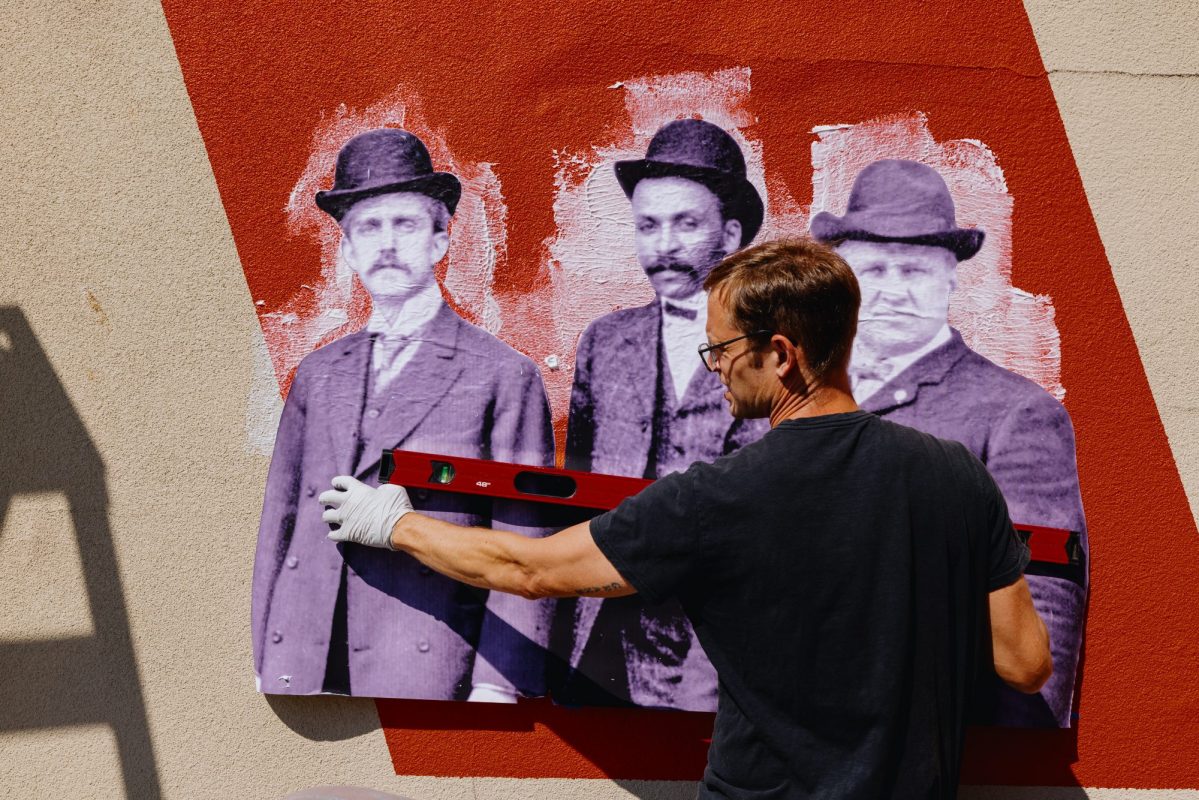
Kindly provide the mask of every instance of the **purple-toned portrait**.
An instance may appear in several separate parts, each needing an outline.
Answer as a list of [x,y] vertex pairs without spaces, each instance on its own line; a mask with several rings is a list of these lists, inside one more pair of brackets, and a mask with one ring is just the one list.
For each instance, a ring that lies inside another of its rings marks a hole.
[[854,180],[844,215],[824,211],[811,218],[813,238],[833,244],[857,275],[863,295],[850,371],[854,397],[863,408],[887,419],[965,444],[987,467],[1004,494],[1013,523],[1069,531],[1076,543],[1071,564],[1050,568],[1033,561],[1026,574],[1035,605],[1049,628],[1054,665],[1052,678],[1039,694],[1026,695],[998,686],[993,720],[999,724],[1068,727],[1082,635],[1086,594],[1086,529],[1077,474],[1073,428],[1064,406],[1042,386],[991,361],[968,346],[950,320],[950,300],[959,284],[959,264],[975,257],[984,244],[984,230],[956,225],[954,202],[944,180],[932,167],[910,160],[884,159],[865,166]]
[[[553,465],[554,447],[546,392],[534,363],[492,335],[465,321],[445,301],[433,270],[450,247],[448,225],[463,192],[457,176],[435,170],[423,141],[407,131],[388,128],[365,131],[346,141],[337,156],[333,187],[315,194],[314,203],[338,223],[338,255],[370,294],[370,316],[362,329],[333,340],[300,360],[280,417],[266,489],[253,576],[252,623],[256,673],[262,692],[284,694],[330,693],[377,697],[514,701],[516,696],[544,694],[545,647],[552,604],[472,588],[438,575],[405,554],[328,541],[318,497],[335,475],[350,475],[376,485],[382,451],[397,448],[536,465]],[[422,513],[462,525],[492,526],[531,535],[542,534],[527,508],[482,498],[415,490],[411,500]]]
[[[683,469],[696,461],[712,461],[761,436],[767,428],[765,420],[735,420],[729,413],[718,375],[703,367],[697,348],[706,342],[707,298],[701,284],[721,258],[751,243],[763,224],[764,201],[746,176],[746,162],[738,143],[721,127],[695,118],[666,123],[651,139],[644,158],[616,161],[615,176],[627,200],[636,257],[655,293],[649,304],[615,311],[590,322],[578,342],[570,400],[566,450],[566,468],[654,479]],[[715,711],[717,683],[715,673],[677,602],[651,608],[635,597],[615,599],[584,598],[561,605],[553,638],[556,657],[567,666],[565,681],[554,689],[557,700],[573,704],[619,704]]]

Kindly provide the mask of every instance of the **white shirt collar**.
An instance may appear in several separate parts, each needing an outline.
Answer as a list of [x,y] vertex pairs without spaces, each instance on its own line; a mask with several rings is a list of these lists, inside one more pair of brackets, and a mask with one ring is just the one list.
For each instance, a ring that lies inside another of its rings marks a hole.
[[948,342],[952,337],[952,332],[947,322],[929,341],[916,350],[877,364],[881,369],[885,364],[885,369],[856,371],[851,368],[851,377],[854,397],[860,404],[871,397],[889,381],[929,353]]
[[702,318],[706,319],[707,299],[707,292],[701,290],[689,297],[679,299],[667,298],[659,296],[659,299],[664,311],[667,304],[691,310],[697,311],[697,319]]
[[934,336],[919,349],[889,360],[892,367],[890,374],[893,377],[901,373],[929,353],[951,340],[952,333],[947,321]]
[[368,332],[390,337],[412,337],[433,319],[444,304],[440,289],[436,282],[431,282],[429,286],[416,295],[405,300],[402,304],[397,306],[378,302],[373,303],[372,311],[365,328]]

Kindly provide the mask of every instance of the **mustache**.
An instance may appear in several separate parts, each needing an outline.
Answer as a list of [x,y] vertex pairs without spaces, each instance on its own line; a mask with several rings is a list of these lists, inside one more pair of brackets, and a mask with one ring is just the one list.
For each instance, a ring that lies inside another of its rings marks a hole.
[[406,265],[393,256],[387,255],[382,255],[373,262],[369,267],[369,271],[374,271],[382,269],[391,269],[406,268]]
[[883,312],[864,312],[859,314],[859,322],[884,321],[898,317],[907,317],[915,319],[931,319],[938,315],[923,313],[902,309],[889,309]]
[[693,265],[673,259],[658,259],[643,268],[648,275],[655,275],[666,271],[688,274],[695,274],[697,271]]

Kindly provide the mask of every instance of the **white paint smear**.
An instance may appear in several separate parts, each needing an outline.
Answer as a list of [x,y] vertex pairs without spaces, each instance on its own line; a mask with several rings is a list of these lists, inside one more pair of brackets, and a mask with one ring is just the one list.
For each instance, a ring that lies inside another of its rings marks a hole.
[[402,87],[360,112],[340,107],[332,117],[322,122],[313,133],[311,154],[284,207],[287,229],[292,235],[313,237],[320,245],[321,276],[314,286],[304,286],[281,309],[262,315],[264,335],[278,381],[281,387],[301,359],[318,347],[362,327],[370,315],[370,298],[350,268],[339,257],[340,230],[333,219],[314,204],[315,192],[332,187],[337,152],[352,136],[381,127],[400,127],[417,135],[428,147],[435,169],[455,174],[462,183],[463,193],[450,225],[450,244],[441,281],[443,293],[468,319],[495,334],[502,322],[492,289],[495,265],[507,253],[506,214],[500,183],[489,162],[465,163],[455,158],[442,134],[424,121],[418,100]]
[[[283,386],[300,359],[321,345],[362,327],[370,313],[370,297],[338,256],[339,228],[312,200],[316,190],[332,187],[336,153],[353,135],[382,126],[401,127],[418,135],[429,148],[436,169],[453,172],[463,183],[463,197],[453,220],[442,286],[444,294],[469,319],[504,338],[540,364],[558,366],[542,370],[555,418],[561,423],[567,413],[577,340],[589,322],[614,310],[648,303],[654,295],[636,259],[630,205],[614,176],[615,161],[643,157],[650,139],[661,126],[680,118],[702,118],[727,130],[743,149],[749,179],[763,196],[767,216],[756,241],[807,234],[810,214],[823,210],[843,214],[854,178],[867,165],[882,158],[903,158],[927,163],[943,176],[954,199],[959,225],[982,227],[988,236],[979,255],[959,265],[959,287],[951,301],[950,320],[972,348],[999,364],[1037,382],[1060,399],[1060,342],[1050,298],[1025,292],[1011,286],[1011,225],[1013,202],[993,152],[975,140],[934,141],[923,114],[898,115],[855,124],[838,123],[813,127],[813,203],[805,209],[788,192],[779,175],[768,176],[750,107],[751,72],[745,67],[707,73],[689,72],[619,81],[608,88],[624,93],[627,121],[613,127],[612,139],[582,150],[555,150],[554,202],[555,234],[544,242],[543,263],[550,280],[523,295],[504,297],[502,314],[493,292],[495,264],[507,256],[506,203],[491,164],[458,162],[441,134],[422,120],[418,103],[401,89],[359,113],[341,108],[313,133],[312,154],[284,209],[290,234],[313,237],[321,247],[321,277],[312,287],[302,287],[284,307],[261,317],[268,360],[258,366],[265,373],[273,367],[275,386]],[[251,392],[247,437],[254,452],[269,452],[279,409],[265,400],[269,382],[256,380]]]
[[826,211],[839,215],[844,214],[855,176],[867,165],[881,159],[908,159],[932,166],[944,179],[954,200],[958,226],[983,228],[987,236],[977,256],[958,264],[958,288],[950,299],[949,320],[970,347],[999,365],[1033,380],[1060,400],[1066,395],[1060,379],[1060,337],[1054,321],[1054,310],[1050,297],[1030,294],[1011,285],[1012,256],[1011,239],[1013,201],[994,153],[981,141],[966,139],[937,143],[929,132],[926,115],[919,113],[881,118],[853,125],[823,125],[812,129],[818,138],[812,145],[813,167],[813,198],[810,214]]
[[626,80],[614,85],[624,91],[628,123],[614,140],[582,151],[556,151],[554,215],[558,233],[546,241],[554,314],[552,337],[537,343],[547,353],[564,354],[563,368],[544,375],[556,416],[566,415],[577,339],[589,322],[613,310],[647,304],[653,297],[653,291],[636,259],[630,204],[614,175],[615,161],[643,158],[650,139],[663,125],[681,118],[701,118],[727,130],[740,146],[747,162],[747,176],[762,196],[768,213],[758,241],[807,230],[807,215],[778,181],[767,181],[761,143],[749,134],[755,119],[748,107],[751,74],[749,68],[733,68],[710,73],[691,72]]

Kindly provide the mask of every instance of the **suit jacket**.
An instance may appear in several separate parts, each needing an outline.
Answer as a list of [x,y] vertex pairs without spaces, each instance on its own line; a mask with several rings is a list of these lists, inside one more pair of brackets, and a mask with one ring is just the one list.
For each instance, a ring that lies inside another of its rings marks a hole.
[[[656,298],[650,305],[617,311],[591,322],[578,343],[567,431],[566,468],[616,475],[643,477],[653,449],[655,397],[659,382],[671,380],[661,360],[661,304]],[[631,697],[641,705],[664,705],[695,710],[714,710],[715,674],[695,639],[679,608],[632,610],[635,598],[611,605],[614,610],[645,629],[626,635],[622,648],[609,641],[606,659],[627,658]],[[672,439],[683,448],[687,461],[711,461],[761,437],[769,427],[765,420],[736,420],[728,412],[719,376],[704,369],[695,355],[697,370],[674,411]],[[574,613],[574,631],[569,654],[559,654],[577,669],[604,602],[597,598],[579,598]]]
[[[590,323],[578,343],[567,431],[566,468],[608,474],[643,477],[652,447],[654,407],[661,333],[661,305],[656,299],[650,305],[613,312]],[[695,461],[711,461],[759,438],[768,427],[764,420],[736,420],[729,414],[718,375],[699,366],[676,410],[676,418],[688,417],[692,423],[687,446]]]
[[[411,360],[379,398],[366,396],[372,336],[362,331],[339,339],[303,358],[281,414],[265,495],[253,577],[252,622],[256,669],[263,692],[307,695],[321,691],[342,566],[347,566],[346,598],[350,685],[354,695],[434,699],[464,698],[473,683],[493,683],[531,693],[541,693],[549,606],[473,588],[436,574],[406,554],[329,541],[317,496],[328,487],[333,476],[346,473],[375,484],[382,450],[395,448],[539,465],[552,465],[554,449],[547,399],[538,370],[529,359],[443,307],[426,328]],[[529,507],[420,489],[412,493],[413,506],[423,513],[462,525],[492,525],[537,534]],[[362,414],[372,415],[373,441],[358,441]]]
[[[1002,491],[1013,522],[1078,531],[1083,549],[1087,553],[1086,530],[1078,480],[1073,429],[1066,409],[1040,386],[993,363],[967,347],[955,329],[949,342],[922,357],[861,403],[863,408],[888,419],[967,446],[987,467]],[[1068,726],[1085,612],[1086,587],[1057,577],[1027,575],[1034,602],[1049,629],[1054,665],[1053,677],[1038,695],[1024,695],[1002,688],[994,721],[1003,724],[1051,725]]]

